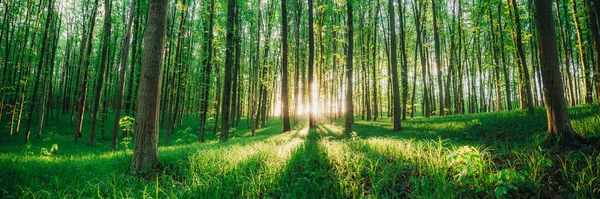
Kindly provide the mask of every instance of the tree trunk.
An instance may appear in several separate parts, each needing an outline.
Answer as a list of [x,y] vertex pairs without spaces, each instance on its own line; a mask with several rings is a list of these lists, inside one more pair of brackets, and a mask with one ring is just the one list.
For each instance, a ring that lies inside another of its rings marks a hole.
[[281,99],[283,115],[283,131],[285,132],[291,130],[290,126],[288,94],[288,48],[287,35],[288,31],[287,24],[287,19],[286,2],[285,0],[281,0],[281,5],[282,13],[281,19],[282,49],[282,66]]
[[584,101],[587,105],[592,103],[592,83],[590,75],[592,71],[588,68],[586,59],[585,58],[585,53],[583,47],[582,29],[580,24],[579,21],[577,13],[577,4],[575,0],[572,0],[572,8],[573,18],[575,26],[577,37],[578,47],[581,67],[583,75],[584,97]]
[[233,61],[234,45],[234,21],[235,19],[234,12],[236,5],[236,0],[228,0],[227,24],[226,43],[226,48],[224,78],[222,96],[221,111],[222,115],[220,140],[225,142],[228,138],[229,132],[229,113],[231,101],[230,99],[232,78]]
[[396,42],[395,21],[393,1],[388,1],[389,28],[390,34],[390,47],[391,49],[390,54],[391,60],[392,88],[393,98],[392,96],[393,104],[393,131],[401,131],[401,112],[400,114],[401,109],[400,102],[400,92],[399,88],[400,86],[398,80],[398,73],[397,52],[396,48],[397,46]]
[[517,56],[517,60],[519,64],[522,78],[520,84],[521,84],[521,88],[525,94],[525,100],[525,104],[529,112],[533,114],[533,96],[531,86],[529,72],[525,58],[524,50],[523,49],[521,28],[520,15],[519,17],[518,7],[516,3],[516,0],[512,0],[513,13],[515,18],[516,30],[515,29],[516,34]]
[[115,103],[115,114],[113,124],[111,143],[111,149],[117,149],[118,137],[119,123],[123,100],[123,95],[125,83],[125,79],[127,62],[129,54],[129,43],[131,35],[131,29],[136,3],[137,0],[130,0],[130,8],[126,30],[123,40],[123,47],[121,53],[121,57],[119,78],[119,82],[117,90],[117,95]]
[[444,97],[442,80],[441,69],[440,47],[440,42],[438,30],[437,17],[437,9],[435,1],[437,0],[432,0],[433,19],[434,39],[435,51],[435,55],[437,74],[438,94],[439,100],[439,104],[438,111],[440,116],[444,116]]
[[109,45],[110,47],[111,25],[111,15],[112,5],[111,0],[105,0],[104,7],[105,16],[104,21],[104,26],[103,41],[101,57],[100,69],[98,74],[99,76],[94,90],[95,94],[95,98],[93,106],[92,120],[91,131],[90,136],[87,144],[91,146],[95,145],[95,138],[98,114],[100,106],[100,102],[102,97],[102,90],[103,88],[105,71],[107,66],[106,66],[110,61],[107,62],[108,50]]
[[546,109],[548,120],[548,134],[557,139],[562,146],[576,145],[582,140],[580,136],[576,134],[571,125],[567,109],[566,103],[564,99],[564,92],[562,80],[560,74],[560,69],[558,59],[558,55],[556,38],[553,18],[552,13],[552,1],[535,1],[536,14],[535,18],[540,48],[540,57],[544,87],[544,97],[546,104]]
[[211,75],[212,71],[212,64],[213,42],[213,26],[214,24],[215,0],[211,0],[208,6],[208,27],[206,32],[205,30],[205,44],[204,48],[206,53],[203,61],[204,71],[203,78],[204,84],[202,88],[202,99],[201,110],[202,112],[200,120],[201,123],[200,128],[199,142],[204,142],[204,138],[206,130],[207,115],[209,114],[208,110],[209,108],[208,104],[210,92],[211,84],[210,80],[212,79]]
[[[29,141],[30,134],[33,117],[34,108],[35,108],[41,75],[44,71],[44,66],[43,59],[44,61],[44,56],[47,52],[46,51],[47,46],[46,44],[48,36],[48,32],[49,26],[52,21],[52,17],[54,9],[53,4],[53,0],[50,0],[48,3],[47,14],[44,31],[42,38],[42,47],[39,54],[39,60],[36,74],[36,78],[34,81],[34,85],[33,94],[31,98],[29,112],[29,116],[28,120],[26,133],[25,138],[25,142]],[[41,103],[42,104],[44,103],[43,99]],[[45,94],[45,87],[43,92]]]
[[354,121],[354,109],[352,100],[353,96],[353,85],[352,81],[353,71],[353,23],[352,4],[352,0],[347,0],[347,24],[348,28],[347,37],[348,44],[347,48],[346,71],[347,84],[345,109],[346,107],[345,124],[345,128],[344,132],[348,135],[352,132],[352,125]]
[[308,99],[309,121],[309,127],[311,128],[315,127],[315,114],[313,110],[313,106],[315,105],[313,97],[313,93],[312,89],[314,82],[314,71],[313,73],[314,67],[314,29],[311,27],[314,27],[313,4],[313,0],[308,0],[308,28],[309,34],[308,38],[309,42],[309,49],[308,72],[308,83],[307,87],[308,91],[308,95],[309,101]]
[[148,8],[147,25],[144,38],[144,48],[143,52],[140,85],[138,92],[136,114],[135,142],[133,156],[130,167],[137,175],[151,170],[162,169],[158,158],[158,148],[159,114],[160,110],[159,101],[161,93],[160,86],[162,82],[162,67],[163,63],[167,17],[168,0],[149,0]]

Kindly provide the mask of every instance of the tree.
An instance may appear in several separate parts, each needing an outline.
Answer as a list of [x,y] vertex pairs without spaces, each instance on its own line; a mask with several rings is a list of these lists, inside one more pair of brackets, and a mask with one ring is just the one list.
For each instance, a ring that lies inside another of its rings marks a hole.
[[227,25],[226,41],[225,64],[224,78],[222,96],[221,111],[222,115],[220,140],[225,142],[228,138],[229,132],[229,118],[230,104],[231,102],[230,97],[232,78],[233,59],[234,43],[233,39],[234,35],[234,21],[235,19],[234,12],[236,5],[236,0],[228,0]]
[[281,28],[282,34],[281,38],[282,46],[282,60],[281,65],[282,63],[281,97],[283,117],[283,131],[286,132],[291,130],[290,125],[290,121],[288,96],[288,50],[287,33],[288,35],[286,3],[286,0],[281,0],[281,7],[282,11],[281,16]]
[[397,45],[396,41],[395,22],[394,9],[392,0],[389,0],[388,3],[389,26],[390,36],[390,47],[391,49],[390,54],[391,60],[392,88],[393,98],[392,96],[393,104],[393,130],[397,131],[401,130],[401,117],[400,110],[401,112],[400,99],[400,94],[398,76],[397,49],[396,51]]
[[517,62],[519,66],[521,91],[525,96],[521,95],[521,108],[523,109],[527,108],[530,113],[533,113],[533,97],[530,80],[529,73],[529,69],[528,69],[525,55],[523,47],[520,16],[518,6],[516,0],[512,0],[512,4],[515,23],[515,27],[517,51]]
[[535,19],[540,52],[540,61],[542,69],[542,73],[544,88],[543,92],[548,120],[548,134],[553,137],[558,139],[561,146],[568,146],[575,145],[583,140],[572,128],[567,109],[566,103],[563,96],[564,92],[564,88],[560,72],[558,57],[557,44],[553,17],[552,12],[552,1],[545,1],[537,0],[535,3]]
[[353,23],[352,4],[352,0],[347,0],[347,23],[348,29],[347,36],[348,46],[347,44],[348,51],[347,49],[346,70],[347,85],[346,96],[346,101],[345,108],[346,106],[345,124],[345,128],[344,132],[349,135],[352,131],[352,125],[354,121],[354,109],[352,101],[353,95],[353,85],[352,81],[353,71]]
[[127,25],[126,26],[126,32],[123,39],[123,47],[121,53],[121,61],[120,65],[119,82],[117,90],[117,94],[115,104],[115,115],[113,123],[112,135],[111,142],[111,148],[116,150],[117,146],[120,116],[122,107],[123,99],[123,95],[125,83],[125,79],[127,62],[129,54],[129,46],[131,34],[131,28],[134,15],[134,10],[136,6],[136,0],[130,0],[130,8]]
[[98,113],[100,107],[100,103],[102,96],[102,91],[104,83],[104,76],[107,65],[111,62],[107,60],[108,52],[110,44],[111,28],[111,24],[112,24],[111,20],[112,0],[105,0],[104,7],[105,15],[104,22],[104,26],[103,41],[101,58],[100,69],[98,74],[99,76],[94,90],[95,94],[95,99],[93,105],[92,122],[91,131],[88,143],[88,145],[95,145],[95,138]]
[[313,73],[314,67],[314,27],[313,4],[313,0],[308,0],[308,16],[309,18],[308,23],[309,39],[308,37],[309,43],[309,47],[308,70],[308,81],[307,90],[309,91],[308,95],[309,101],[308,99],[309,121],[309,125],[311,128],[315,127],[315,114],[313,110],[313,106],[315,105],[312,93],[313,92],[311,88],[314,82],[314,71]]
[[160,110],[159,101],[161,93],[160,86],[162,82],[162,69],[164,53],[168,2],[167,0],[149,0],[147,22],[144,39],[144,46],[140,79],[140,84],[138,92],[136,111],[135,144],[132,161],[129,170],[133,169],[134,173],[139,174],[162,167],[158,158],[158,144],[159,114]]
[[441,116],[445,115],[444,104],[444,100],[441,70],[440,46],[440,43],[437,18],[437,11],[436,0],[432,0],[433,20],[434,39],[435,47],[435,57],[437,72],[438,95],[439,99],[439,106],[438,111],[440,116]]

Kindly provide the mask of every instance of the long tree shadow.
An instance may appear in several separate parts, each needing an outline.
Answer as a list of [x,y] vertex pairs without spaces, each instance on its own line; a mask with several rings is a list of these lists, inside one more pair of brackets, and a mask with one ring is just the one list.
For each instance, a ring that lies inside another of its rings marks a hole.
[[320,130],[311,127],[308,132],[306,139],[301,146],[293,150],[287,165],[283,170],[279,180],[273,187],[270,197],[279,198],[339,198],[334,190],[336,185],[335,179],[332,172],[332,166],[330,161],[327,157],[327,150],[321,146],[320,142],[323,137]]

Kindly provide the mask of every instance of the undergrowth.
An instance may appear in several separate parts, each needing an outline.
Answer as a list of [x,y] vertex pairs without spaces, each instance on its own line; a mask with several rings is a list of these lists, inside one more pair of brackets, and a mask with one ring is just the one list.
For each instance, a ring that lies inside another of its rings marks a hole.
[[[125,174],[132,156],[133,140],[120,138],[119,150],[109,150],[110,141],[99,139],[97,145],[92,147],[73,142],[72,128],[67,122],[51,121],[39,140],[35,139],[26,144],[22,143],[21,135],[9,136],[2,130],[0,140],[0,198],[73,198],[77,197],[110,198],[564,198],[600,198],[600,157],[596,148],[586,147],[568,151],[539,147],[545,136],[546,121],[544,109],[537,109],[533,115],[518,111],[425,118],[419,117],[403,121],[403,131],[393,132],[390,118],[382,118],[378,121],[355,121],[353,134],[347,136],[342,133],[343,117],[333,122],[321,121],[316,129],[308,129],[303,122],[296,125],[293,131],[281,133],[281,121],[274,117],[252,138],[249,125],[243,118],[228,142],[219,142],[209,129],[206,143],[197,143],[197,121],[192,117],[185,117],[183,124],[176,129],[169,146],[164,146],[164,131],[161,131],[159,158],[165,168],[161,174],[148,178],[140,178]],[[578,106],[570,109],[573,127],[582,136],[597,137],[600,130],[600,106]]]

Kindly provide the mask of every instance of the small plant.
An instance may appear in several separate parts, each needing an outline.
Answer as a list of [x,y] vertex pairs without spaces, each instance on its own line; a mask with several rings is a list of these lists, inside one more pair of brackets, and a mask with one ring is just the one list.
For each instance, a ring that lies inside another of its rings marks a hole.
[[129,116],[123,116],[119,121],[119,126],[124,129],[122,130],[127,134],[133,133],[133,128],[135,123],[135,119]]
[[447,158],[450,163],[449,165],[450,169],[457,173],[454,177],[459,181],[461,181],[466,177],[472,177],[482,172],[484,165],[483,156],[476,148],[469,146],[463,146],[447,157]]
[[234,128],[229,128],[229,133],[232,134],[236,132],[236,129]]
[[46,156],[50,156],[54,154],[58,151],[58,146],[57,144],[53,144],[50,149],[44,148],[46,147],[41,148],[40,154]]
[[126,151],[130,150],[128,146],[129,146],[131,139],[130,137],[125,137],[121,143],[124,147]]
[[494,191],[494,195],[498,198],[504,197],[508,194],[510,190],[517,191],[519,185],[525,182],[526,173],[522,172],[518,172],[513,169],[505,169],[501,170],[496,174],[492,174],[489,179],[494,183],[496,187]]
[[356,132],[352,132],[351,134],[351,138],[352,140],[356,140],[360,139],[360,138]]

